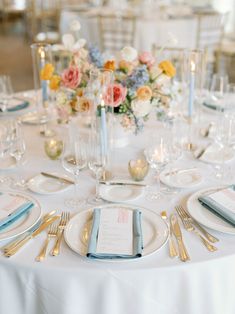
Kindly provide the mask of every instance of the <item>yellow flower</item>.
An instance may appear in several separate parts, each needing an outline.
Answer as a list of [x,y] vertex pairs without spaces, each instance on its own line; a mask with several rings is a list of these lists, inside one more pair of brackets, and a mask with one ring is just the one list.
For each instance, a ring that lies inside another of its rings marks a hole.
[[54,66],[52,64],[48,63],[41,69],[40,76],[41,80],[50,80],[53,74],[54,70]]
[[160,61],[159,67],[163,72],[165,74],[170,77],[174,77],[176,73],[176,72],[175,68],[170,61],[166,60],[161,62]]
[[77,88],[76,93],[76,94],[78,97],[82,97],[83,95],[83,88]]
[[78,111],[81,112],[89,112],[91,110],[92,106],[92,101],[89,99],[85,97],[81,97],[79,100]]
[[55,90],[54,91],[58,90],[58,89],[60,85],[61,77],[57,75],[53,75],[50,80],[49,86],[51,90]]
[[110,61],[106,61],[105,65],[104,63],[104,68],[107,70],[115,71],[116,65],[115,66],[115,61],[113,60],[108,60]]
[[142,86],[138,88],[137,91],[137,98],[140,100],[146,101],[151,99],[152,95],[152,91],[150,87],[148,86]]

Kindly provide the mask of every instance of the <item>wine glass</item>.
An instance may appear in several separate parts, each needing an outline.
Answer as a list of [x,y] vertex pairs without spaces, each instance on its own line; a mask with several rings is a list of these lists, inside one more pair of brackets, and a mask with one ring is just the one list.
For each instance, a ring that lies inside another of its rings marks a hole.
[[[15,134],[12,140],[10,148],[10,157],[11,155],[14,159],[15,157],[16,163],[18,168],[23,165],[22,161],[26,151],[26,146],[24,138],[23,133],[20,126],[18,124],[15,131]],[[26,187],[26,181],[23,179],[18,177],[13,183],[13,187],[17,187],[24,188]]]
[[160,137],[154,145],[146,149],[145,150],[144,152],[146,159],[150,165],[151,168],[155,170],[156,174],[157,190],[157,192],[153,193],[146,197],[151,200],[159,199],[162,195],[162,192],[160,186],[160,180],[159,176],[161,172],[167,164],[169,161],[169,150],[168,152],[167,144],[163,137]]
[[73,141],[69,141],[65,143],[63,152],[62,159],[61,158],[63,168],[74,176],[75,184],[75,193],[74,197],[69,199],[65,200],[66,205],[71,207],[76,208],[81,205],[84,204],[85,200],[78,197],[79,193],[79,175],[81,170],[85,167],[87,163],[86,148],[86,144],[84,139],[80,136],[79,136]]
[[101,143],[101,139],[98,133],[96,132],[92,132],[89,143],[89,151],[88,164],[89,168],[95,175],[96,183],[95,196],[90,197],[88,200],[89,203],[94,204],[99,204],[103,202],[100,196],[99,189],[99,182],[102,178],[105,167],[105,161],[103,158]]
[[0,76],[0,111],[4,112],[3,113],[7,111],[8,104],[11,99],[13,94],[13,90],[10,76],[5,75],[1,75],[3,76]]

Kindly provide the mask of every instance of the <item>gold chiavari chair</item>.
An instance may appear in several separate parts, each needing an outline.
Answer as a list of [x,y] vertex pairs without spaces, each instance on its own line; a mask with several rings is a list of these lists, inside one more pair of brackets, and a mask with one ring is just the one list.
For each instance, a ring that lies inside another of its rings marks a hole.
[[101,49],[104,51],[114,52],[119,50],[126,46],[133,46],[134,44],[136,24],[136,17],[132,15],[98,15],[100,35]]
[[24,15],[26,10],[26,0],[19,0],[21,1],[13,0],[1,0],[0,2],[1,6],[0,10],[0,14],[2,18],[3,28],[6,33],[7,30],[8,22],[10,19],[11,18],[19,17],[24,19]]

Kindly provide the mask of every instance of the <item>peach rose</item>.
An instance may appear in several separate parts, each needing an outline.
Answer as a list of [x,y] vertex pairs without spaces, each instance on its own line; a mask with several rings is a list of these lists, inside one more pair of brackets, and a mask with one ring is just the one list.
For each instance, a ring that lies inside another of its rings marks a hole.
[[152,91],[150,87],[148,86],[142,86],[138,88],[137,91],[137,97],[138,99],[143,101],[150,100],[152,96]]
[[165,74],[170,77],[174,77],[176,73],[175,67],[173,65],[170,61],[166,60],[161,62],[160,61],[159,67],[163,72]]
[[124,71],[129,75],[130,75],[134,68],[133,64],[130,62],[123,60],[122,59],[119,63],[119,69]]
[[155,60],[151,53],[146,51],[144,52],[142,52],[139,56],[139,60],[142,64],[146,64],[149,67],[153,65],[155,61]]
[[64,86],[68,88],[75,89],[80,84],[81,80],[81,74],[79,70],[76,66],[70,66],[69,68],[63,71],[62,76],[62,82]]
[[91,110],[92,106],[92,101],[89,99],[85,97],[81,97],[79,100],[78,105],[78,111],[81,112],[87,112]]
[[41,80],[50,80],[53,74],[54,70],[54,66],[52,64],[48,63],[41,69],[40,76]]
[[53,75],[50,80],[49,86],[51,90],[55,90],[54,91],[58,90],[58,89],[60,85],[61,79],[61,77],[57,75]]
[[125,100],[127,93],[127,88],[122,86],[121,84],[113,84],[109,86],[108,85],[107,91],[105,96],[105,100],[109,106],[117,107]]

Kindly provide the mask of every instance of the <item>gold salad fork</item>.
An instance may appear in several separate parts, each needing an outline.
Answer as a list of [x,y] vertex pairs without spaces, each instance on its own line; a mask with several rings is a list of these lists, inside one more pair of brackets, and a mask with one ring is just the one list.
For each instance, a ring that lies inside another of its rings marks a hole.
[[62,237],[65,227],[68,222],[70,218],[70,213],[68,212],[62,212],[60,221],[58,226],[57,235],[56,233],[57,239],[55,245],[51,253],[52,256],[56,256],[60,254],[60,248]]
[[178,257],[178,253],[173,239],[172,230],[171,225],[170,225],[168,220],[166,211],[162,211],[161,214],[162,219],[165,220],[169,229],[169,251],[170,257],[175,258],[173,257]]
[[41,262],[45,259],[46,254],[48,245],[51,238],[56,237],[57,233],[57,228],[58,230],[57,224],[53,223],[55,224],[50,225],[48,231],[46,240],[39,254],[36,258],[36,261]]
[[182,206],[176,206],[175,208],[184,226],[184,227],[187,231],[195,233],[200,239],[207,249],[211,252],[213,252],[217,250],[218,249],[214,246],[208,241],[200,234],[189,220]]

